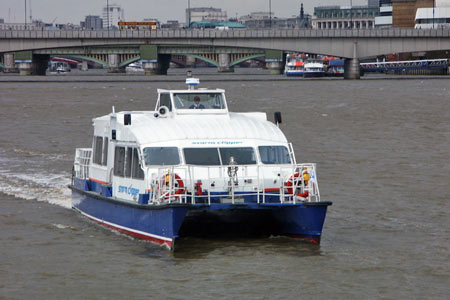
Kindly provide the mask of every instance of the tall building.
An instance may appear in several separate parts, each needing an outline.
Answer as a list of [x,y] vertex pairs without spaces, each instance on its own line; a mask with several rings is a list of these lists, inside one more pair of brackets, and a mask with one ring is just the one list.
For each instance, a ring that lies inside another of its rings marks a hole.
[[393,14],[392,12],[393,18],[393,27],[399,27],[414,28],[415,24],[415,20],[416,14],[418,8],[434,8],[436,0],[393,0]]
[[210,7],[211,8],[204,7],[201,7],[197,8],[190,8],[186,9],[186,24],[189,24],[189,22],[200,22],[204,21],[215,22],[221,22],[226,21],[228,20],[227,13],[226,11],[222,11],[220,8],[216,8]]
[[379,11],[378,7],[358,6],[347,7],[333,6],[314,7],[314,15],[312,21],[312,27],[316,29],[362,29],[373,28],[375,25],[375,19]]
[[103,9],[103,28],[117,27],[118,26],[118,22],[124,20],[124,11],[121,7],[120,5],[114,4],[109,4],[108,6],[104,6]]
[[379,1],[381,0],[368,0],[368,6],[371,7],[379,7]]
[[82,27],[87,28],[85,29],[90,29],[95,30],[104,28],[103,27],[103,20],[99,16],[95,16],[89,15],[85,17],[85,21],[83,23]]
[[380,15],[375,18],[375,27],[381,28],[388,27],[392,27],[393,21],[393,11],[392,0],[379,0],[379,14]]
[[239,18],[239,22],[244,25],[248,28],[275,28],[279,29],[300,28],[311,28],[311,15],[304,13],[303,4],[301,4],[300,12],[298,16],[294,16],[290,18],[279,18],[275,17],[273,12],[253,12],[248,15]]

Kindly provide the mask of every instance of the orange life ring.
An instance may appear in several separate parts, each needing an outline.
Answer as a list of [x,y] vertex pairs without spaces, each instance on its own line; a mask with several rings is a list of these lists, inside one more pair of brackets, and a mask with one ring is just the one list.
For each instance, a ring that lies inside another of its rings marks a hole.
[[[184,183],[180,176],[179,175],[175,173],[174,176],[175,181],[174,185],[176,190],[174,194],[176,195],[183,194],[185,191],[184,187]],[[168,186],[170,181],[170,176],[171,176],[168,172],[167,174],[163,176],[162,180],[163,180],[165,186]]]
[[[299,172],[297,172],[289,178],[285,183],[285,186],[288,194],[292,195],[294,190],[293,188],[294,184],[294,182],[298,183]],[[298,185],[296,184],[295,184],[296,186]]]
[[[295,184],[295,188],[299,185],[299,181],[300,183],[302,179],[303,180],[305,185],[308,185],[308,181],[310,180],[310,176],[308,172],[305,171],[305,172],[301,178],[299,172],[297,172],[293,175],[285,182],[285,186],[288,194],[292,195],[294,192],[294,182]],[[305,193],[299,194],[301,197],[305,197],[302,195],[306,195],[310,194],[306,191]]]

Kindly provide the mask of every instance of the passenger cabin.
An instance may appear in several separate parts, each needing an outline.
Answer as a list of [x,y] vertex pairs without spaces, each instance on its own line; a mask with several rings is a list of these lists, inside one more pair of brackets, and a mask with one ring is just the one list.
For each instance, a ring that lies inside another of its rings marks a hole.
[[[145,204],[150,203],[158,204],[166,200],[171,201],[175,198],[196,196],[205,197],[210,201],[212,196],[224,197],[228,195],[235,200],[238,194],[252,193],[257,194],[275,190],[278,195],[282,193],[285,182],[299,170],[291,145],[276,124],[268,121],[265,113],[235,113],[229,112],[224,90],[218,89],[196,89],[190,88],[186,90],[159,90],[155,111],[133,111],[115,112],[93,120],[94,132],[92,149],[77,149],[77,151],[92,151],[92,156],[88,153],[77,153],[78,161],[77,174],[88,178],[92,185],[91,189],[103,195]],[[314,168],[312,164],[305,167],[311,172]],[[88,166],[86,161],[91,157]]]

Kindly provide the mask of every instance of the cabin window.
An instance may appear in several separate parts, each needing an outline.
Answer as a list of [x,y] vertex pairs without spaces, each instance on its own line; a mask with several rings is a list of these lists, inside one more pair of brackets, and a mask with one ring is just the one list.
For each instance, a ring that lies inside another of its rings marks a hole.
[[103,138],[98,136],[94,136],[93,149],[93,163],[101,165],[102,163],[102,156],[103,148],[102,150],[103,142]]
[[145,164],[148,165],[164,166],[165,165],[178,165],[180,162],[178,148],[174,147],[148,147],[143,149],[145,160]]
[[125,147],[117,147],[115,148],[114,169],[114,175],[117,176],[123,177],[124,176],[125,156]]
[[144,173],[141,167],[139,159],[138,151],[135,147],[133,150],[132,169],[132,178],[135,179],[144,179]]
[[223,165],[229,165],[231,160],[231,157],[233,157],[235,162],[240,165],[245,165],[256,164],[256,158],[254,149],[250,147],[245,147],[241,148],[221,148],[219,149],[222,162]]
[[106,166],[107,165],[108,151],[108,137],[104,137],[103,140],[103,152],[102,165]]
[[288,149],[284,146],[259,146],[259,153],[263,164],[289,164],[292,162],[291,161]]
[[[174,97],[174,101],[176,109],[193,109],[197,108],[202,109],[225,109],[225,102],[222,93],[177,93],[173,95]],[[193,101],[197,99],[201,100],[199,102]]]
[[169,111],[172,111],[172,106],[170,96],[171,95],[166,93],[164,94],[160,94],[160,107],[163,106],[165,106],[169,108]]
[[184,153],[186,164],[199,165],[221,165],[218,149],[216,148],[185,148]]
[[125,173],[125,177],[131,177],[132,161],[133,157],[132,152],[133,152],[133,148],[127,148],[126,152],[126,156]]
[[107,165],[108,147],[108,139],[109,138],[105,137],[94,136],[93,149],[93,163],[96,164],[105,166]]

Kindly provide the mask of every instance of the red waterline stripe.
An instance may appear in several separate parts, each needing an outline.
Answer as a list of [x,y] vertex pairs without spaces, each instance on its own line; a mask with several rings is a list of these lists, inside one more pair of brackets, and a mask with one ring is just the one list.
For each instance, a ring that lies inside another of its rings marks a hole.
[[172,247],[173,243],[169,241],[164,240],[153,237],[148,236],[141,234],[116,227],[112,225],[100,222],[99,222],[95,220],[94,221],[107,227],[118,231],[135,237],[155,243],[161,245],[163,245],[169,248],[169,250],[173,248]]
[[99,180],[91,178],[88,179],[91,181],[96,182],[102,184],[108,184],[106,182]]
[[312,243],[313,244],[319,244],[320,242],[320,237],[316,238],[314,238],[302,235],[289,234],[286,236],[292,237],[290,238],[302,239],[306,240]]
[[158,238],[145,235],[131,231],[122,228],[116,227],[112,225],[93,218],[86,214],[83,214],[95,222],[104,226],[118,231],[138,238],[152,242],[157,244],[166,246],[170,250],[171,250],[173,246],[173,242],[162,239],[158,239]]

